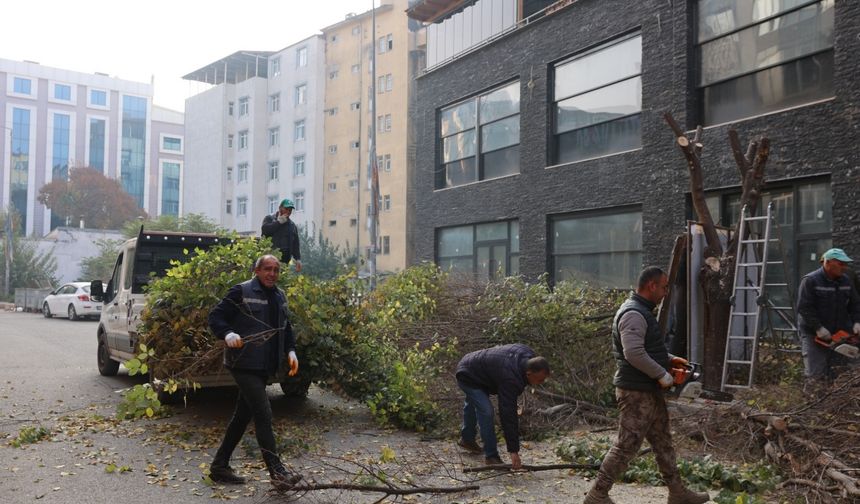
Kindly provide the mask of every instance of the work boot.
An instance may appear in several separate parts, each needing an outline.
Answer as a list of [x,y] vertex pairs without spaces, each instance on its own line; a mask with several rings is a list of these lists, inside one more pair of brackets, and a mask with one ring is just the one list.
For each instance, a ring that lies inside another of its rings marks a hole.
[[503,465],[504,463],[498,455],[495,456],[485,457],[485,464],[488,465]]
[[211,466],[210,469],[209,477],[213,482],[231,484],[243,484],[247,481],[245,478],[240,476],[229,466]]
[[469,452],[479,454],[483,452],[482,448],[474,440],[468,441],[461,438],[458,442],[458,446],[464,449]]
[[292,488],[304,478],[299,474],[288,471],[283,465],[279,465],[270,470],[270,481],[277,491],[288,491]]
[[613,500],[608,496],[608,492],[599,490],[594,487],[593,486],[584,499],[583,504],[615,504]]
[[701,493],[692,491],[684,486],[680,479],[677,479],[669,483],[669,495],[667,500],[667,504],[703,504],[709,501],[710,497],[708,493]]

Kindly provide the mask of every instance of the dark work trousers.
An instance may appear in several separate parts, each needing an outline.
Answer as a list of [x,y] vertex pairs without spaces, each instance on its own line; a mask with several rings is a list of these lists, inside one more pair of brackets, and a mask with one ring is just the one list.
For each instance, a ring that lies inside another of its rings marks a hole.
[[270,471],[282,465],[277,450],[272,424],[272,412],[270,403],[266,393],[267,380],[264,375],[238,370],[230,370],[239,388],[239,392],[235,410],[227,428],[225,435],[212,463],[213,467],[227,467],[232,453],[240,441],[249,422],[253,418],[255,426],[256,438],[262,453],[265,464]]

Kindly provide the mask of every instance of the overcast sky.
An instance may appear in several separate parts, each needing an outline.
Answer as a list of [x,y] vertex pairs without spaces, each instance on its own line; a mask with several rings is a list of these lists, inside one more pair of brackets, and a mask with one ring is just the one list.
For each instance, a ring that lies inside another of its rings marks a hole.
[[360,13],[372,9],[374,0],[243,0],[225,3],[208,0],[12,0],[3,2],[2,13],[3,25],[0,29],[0,58],[35,61],[43,65],[87,73],[100,72],[128,80],[147,82],[155,76],[154,104],[183,111],[185,98],[206,89],[205,85],[183,80],[182,76],[238,50],[278,50],[319,32],[321,28],[340,21],[350,12]]

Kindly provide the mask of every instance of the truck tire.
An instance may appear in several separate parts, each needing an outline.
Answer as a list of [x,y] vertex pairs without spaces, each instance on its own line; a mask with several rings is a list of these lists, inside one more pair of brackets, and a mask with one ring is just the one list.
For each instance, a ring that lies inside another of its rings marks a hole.
[[99,371],[102,376],[114,376],[117,374],[119,367],[119,363],[110,358],[105,339],[101,333],[98,339],[97,362]]
[[280,383],[281,388],[285,396],[296,398],[306,398],[308,394],[308,390],[311,383],[310,378],[300,374],[299,376],[293,377],[288,377]]

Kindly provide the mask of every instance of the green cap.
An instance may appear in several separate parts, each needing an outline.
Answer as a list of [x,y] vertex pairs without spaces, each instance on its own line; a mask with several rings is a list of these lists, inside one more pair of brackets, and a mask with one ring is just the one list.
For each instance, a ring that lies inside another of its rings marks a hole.
[[280,207],[287,208],[291,208],[295,209],[295,206],[291,199],[287,198],[286,198],[281,201],[280,206]]
[[822,254],[822,258],[824,261],[834,259],[843,262],[848,263],[854,261],[841,249],[837,248],[833,248],[828,250]]

